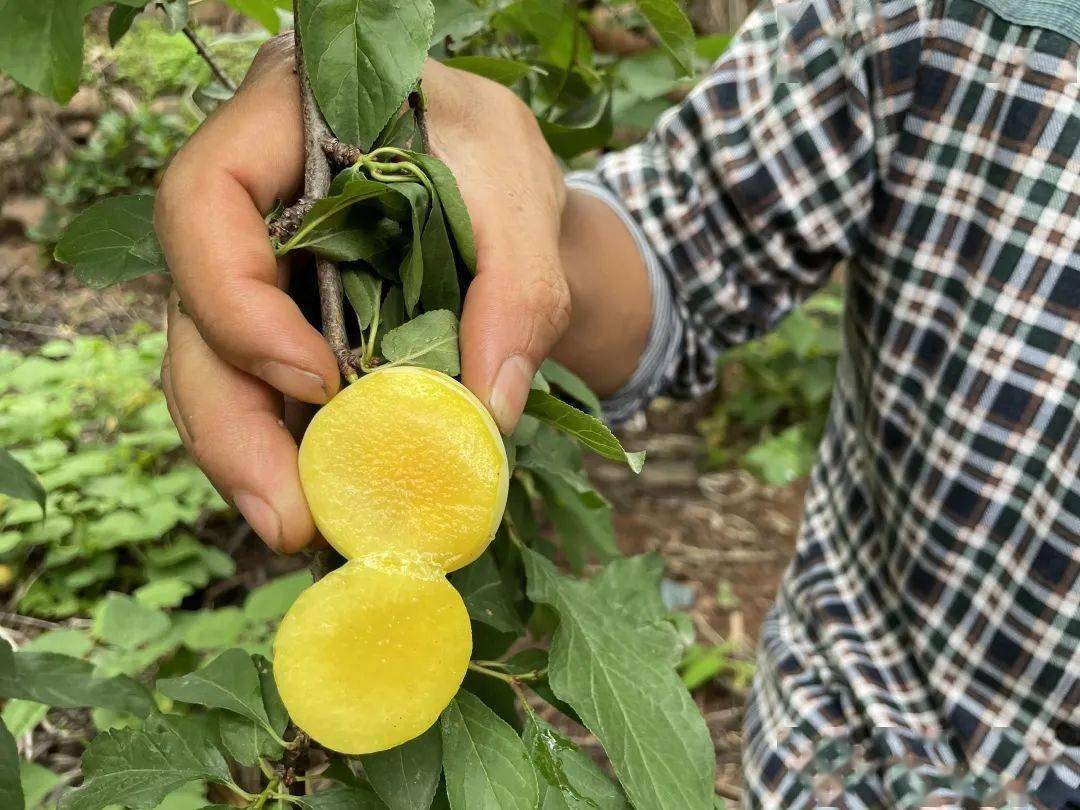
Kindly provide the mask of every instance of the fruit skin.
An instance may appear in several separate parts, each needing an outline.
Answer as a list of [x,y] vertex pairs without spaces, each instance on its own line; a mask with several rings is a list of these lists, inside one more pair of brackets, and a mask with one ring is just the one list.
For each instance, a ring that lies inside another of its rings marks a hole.
[[417,559],[449,573],[477,559],[495,535],[505,507],[510,472],[499,429],[478,399],[455,379],[436,371],[413,367],[391,367],[369,374],[347,387],[318,412],[305,434],[299,453],[299,473],[305,496],[320,532],[347,559],[387,553]]
[[392,748],[419,735],[432,726],[458,690],[466,672],[472,649],[470,620],[461,597],[440,572],[378,557],[368,561],[350,561],[303,592],[282,621],[274,644],[275,682],[294,722],[324,747],[353,756]]

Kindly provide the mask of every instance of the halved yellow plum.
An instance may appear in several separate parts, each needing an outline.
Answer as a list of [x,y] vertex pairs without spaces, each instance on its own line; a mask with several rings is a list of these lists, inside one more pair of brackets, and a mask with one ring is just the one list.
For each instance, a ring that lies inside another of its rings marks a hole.
[[493,419],[475,396],[453,378],[435,371],[414,367],[393,367],[373,372],[347,387],[318,412],[305,433],[299,453],[299,475],[314,521],[327,541],[348,559],[358,559],[370,554],[395,555],[420,561],[449,573],[475,560],[489,544],[499,525],[506,502],[509,474],[504,445]]
[[369,561],[350,561],[303,592],[281,622],[274,645],[274,675],[280,694],[294,722],[324,747],[354,756],[388,749],[420,735],[434,723],[456,693],[466,673],[472,647],[470,620],[461,597],[440,571],[377,557]]

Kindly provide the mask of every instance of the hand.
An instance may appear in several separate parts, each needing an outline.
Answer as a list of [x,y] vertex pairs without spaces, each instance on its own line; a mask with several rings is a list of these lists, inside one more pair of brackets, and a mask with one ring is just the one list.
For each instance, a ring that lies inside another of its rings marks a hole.
[[[207,120],[171,163],[159,191],[155,221],[177,290],[169,306],[167,351],[161,379],[171,413],[187,448],[226,499],[233,502],[264,541],[283,552],[300,549],[316,534],[299,484],[296,442],[282,421],[288,401],[321,404],[338,391],[338,371],[327,345],[284,291],[288,268],[274,259],[262,217],[277,199],[294,199],[302,181],[302,131],[290,36],[265,44],[236,96]],[[430,62],[423,77],[433,149],[454,171],[473,219],[478,251],[478,272],[465,302],[461,334],[463,382],[486,404],[503,430],[509,432],[518,421],[534,371],[571,322],[571,294],[560,259],[560,222],[566,198],[562,176],[528,109],[507,89],[484,79]]]

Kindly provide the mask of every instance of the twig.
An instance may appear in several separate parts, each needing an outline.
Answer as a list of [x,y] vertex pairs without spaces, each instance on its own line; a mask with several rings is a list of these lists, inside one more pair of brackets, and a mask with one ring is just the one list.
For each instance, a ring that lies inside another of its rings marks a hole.
[[[323,140],[333,136],[318,108],[307,71],[304,65],[301,37],[298,26],[294,31],[296,67],[300,85],[305,143],[304,198],[313,201],[325,198],[331,181],[330,167],[322,147]],[[340,274],[332,261],[316,257],[316,267],[324,336],[336,358],[341,373],[350,383],[358,378],[349,346],[344,323],[343,290]],[[299,21],[298,0],[294,0],[294,18]]]
[[418,83],[417,89],[411,93],[408,98],[409,105],[413,113],[418,132],[420,136],[420,151],[426,154],[430,154],[430,142],[429,133],[426,120],[426,99],[419,84]]
[[356,163],[364,156],[364,152],[358,147],[344,143],[332,136],[327,136],[321,140],[320,144],[326,157],[333,163],[342,167],[349,166]]
[[184,34],[192,44],[201,57],[207,64],[212,72],[221,84],[227,88],[231,93],[236,93],[237,85],[225,72],[215,59],[204,42],[198,36],[190,26],[186,26],[182,29]]

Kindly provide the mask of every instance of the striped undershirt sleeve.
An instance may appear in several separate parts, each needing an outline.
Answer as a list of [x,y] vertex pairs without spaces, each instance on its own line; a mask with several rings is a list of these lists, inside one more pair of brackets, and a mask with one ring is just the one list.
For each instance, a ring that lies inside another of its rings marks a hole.
[[614,193],[590,172],[578,171],[567,175],[567,188],[592,195],[606,203],[619,217],[628,229],[644,260],[651,288],[652,320],[645,349],[631,378],[622,388],[602,402],[605,417],[609,422],[617,424],[625,421],[646,407],[650,401],[662,392],[674,374],[684,327],[674,296],[672,286],[640,226]]

